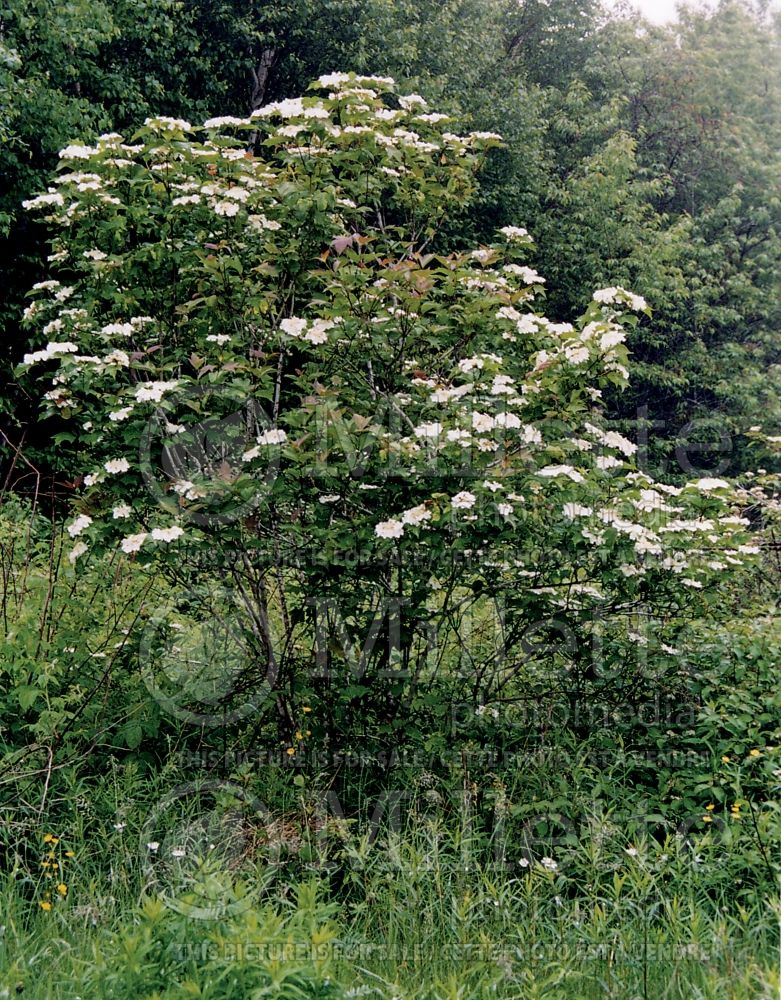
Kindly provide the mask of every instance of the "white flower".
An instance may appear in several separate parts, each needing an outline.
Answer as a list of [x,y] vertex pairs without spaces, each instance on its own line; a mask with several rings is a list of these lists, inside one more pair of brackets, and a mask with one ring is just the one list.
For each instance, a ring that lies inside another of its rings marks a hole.
[[172,390],[179,384],[175,381],[158,381],[156,382],[150,382],[137,386],[135,394],[135,398],[140,402],[159,402],[162,398],[163,394]]
[[637,446],[617,432],[611,431],[605,433],[602,437],[603,443],[608,446],[617,448],[627,456],[631,456],[637,452]]
[[323,319],[318,319],[313,322],[309,330],[303,335],[303,339],[315,345],[326,343],[328,339],[327,335],[327,331],[332,328],[335,324],[333,320]]
[[375,535],[382,538],[400,538],[403,534],[404,530],[404,526],[403,522],[395,519],[390,519],[375,525],[374,531]]
[[94,261],[102,261],[107,258],[107,254],[99,249],[94,249],[83,252],[83,256]]
[[337,502],[341,499],[339,495],[333,494],[326,495],[319,496],[319,503],[326,505],[331,504]]
[[558,870],[558,865],[556,861],[551,858],[546,856],[541,859],[541,865],[548,870],[554,872]]
[[317,81],[320,87],[324,89],[332,89],[341,87],[341,85],[350,81],[350,75],[346,73],[333,73],[320,76]]
[[169,543],[176,540],[184,534],[184,530],[180,527],[175,525],[168,528],[153,528],[151,534],[153,540]]
[[405,511],[402,515],[402,523],[409,524],[414,526],[431,519],[431,512],[422,504],[419,505]]
[[299,336],[303,333],[307,326],[307,319],[291,317],[282,319],[279,325],[282,332],[290,336]]
[[167,131],[191,131],[193,127],[190,123],[185,120],[166,116],[146,117],[144,124],[149,127]]
[[115,364],[126,368],[129,365],[130,361],[129,355],[124,351],[120,349],[114,349],[103,358],[103,364]]
[[186,856],[186,851],[182,848],[173,848],[171,852],[172,857],[177,858],[177,859],[182,858]]
[[260,434],[256,440],[259,445],[282,445],[287,439],[287,433],[282,429],[269,429]]
[[115,823],[114,828],[117,832],[118,833],[122,833],[122,832],[125,828],[127,825],[127,823]]
[[594,301],[603,304],[609,304],[615,301],[615,297],[618,290],[616,287],[609,287],[607,288],[601,289],[594,292],[592,297]]
[[81,555],[85,554],[88,550],[88,546],[83,542],[77,542],[71,550],[68,556],[69,561],[74,564]]
[[132,407],[128,406],[116,411],[109,412],[108,416],[110,421],[115,422],[121,422],[127,419],[132,412]]
[[472,423],[473,429],[479,433],[485,433],[494,429],[495,421],[492,416],[477,411],[472,413]]
[[235,201],[219,201],[214,204],[213,209],[216,214],[221,216],[232,217],[237,215],[240,209],[239,204]]
[[471,509],[474,505],[476,501],[475,495],[467,491],[462,491],[451,498],[451,506],[456,509]]
[[600,339],[600,349],[603,351],[607,351],[625,341],[627,335],[621,330],[614,330],[604,334]]
[[104,326],[100,332],[105,335],[110,335],[131,336],[135,331],[134,325],[131,323],[111,323]]
[[127,459],[123,458],[106,461],[103,467],[108,474],[119,474],[129,471],[130,465]]
[[566,348],[564,353],[567,360],[574,365],[579,365],[588,361],[590,356],[588,348],[583,346],[579,347],[575,347],[571,346]]
[[533,242],[526,229],[521,227],[507,225],[499,229],[499,232],[509,240],[522,240],[525,242]]
[[633,847],[625,848],[625,852],[629,857],[634,857],[638,856],[638,852],[637,848]]
[[80,534],[93,523],[93,519],[87,515],[79,515],[67,528],[68,534],[73,538],[77,537]]
[[688,587],[695,589],[703,589],[703,583],[691,578],[682,578],[681,583]]
[[537,476],[552,477],[566,476],[578,483],[585,481],[583,475],[569,465],[557,465],[555,466],[548,466],[537,471]]
[[89,159],[97,150],[87,146],[74,144],[64,147],[59,153],[60,159]]
[[138,552],[148,536],[146,532],[136,533],[123,539],[121,543],[121,548],[123,552],[130,554]]
[[159,842],[148,842],[146,846],[149,851],[154,852],[158,851],[160,845]]
[[564,504],[562,511],[565,517],[571,520],[577,517],[590,517],[593,513],[593,509],[590,507],[584,506],[574,502]]
[[692,484],[700,491],[709,491],[719,489],[730,489],[730,484],[723,479],[713,478],[703,478]]
[[509,517],[513,512],[513,508],[511,504],[505,503],[498,503],[497,508],[498,512],[504,517]]
[[483,488],[488,490],[492,492],[496,492],[503,489],[502,484],[495,481],[487,480],[483,482]]
[[218,117],[212,118],[204,122],[204,128],[219,128],[229,126],[238,126],[244,124],[244,120],[233,116],[222,116]]
[[409,111],[413,110],[416,106],[424,107],[428,106],[426,100],[418,94],[411,94],[399,96],[399,105],[405,110]]
[[231,340],[230,336],[226,334],[211,334],[206,337],[207,342],[211,342],[216,343],[220,345],[227,343]]
[[50,190],[48,193],[39,195],[32,199],[23,201],[22,205],[25,210],[30,210],[51,205],[60,206],[64,206],[64,199],[62,195],[56,191]]
[[130,516],[131,512],[130,506],[126,504],[121,504],[114,507],[112,511],[112,519],[124,519]]
[[437,422],[431,422],[418,425],[414,429],[414,433],[417,437],[432,438],[437,438],[442,434],[443,428],[441,423]]

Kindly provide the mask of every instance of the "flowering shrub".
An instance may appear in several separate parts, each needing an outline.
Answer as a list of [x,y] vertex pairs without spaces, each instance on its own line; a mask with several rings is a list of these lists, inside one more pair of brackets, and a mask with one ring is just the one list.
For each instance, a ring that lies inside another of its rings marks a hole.
[[[74,564],[110,545],[143,564],[155,559],[182,583],[219,568],[243,597],[257,674],[268,682],[282,736],[290,738],[299,703],[319,695],[391,733],[416,702],[414,679],[449,676],[474,703],[521,697],[530,662],[543,662],[550,690],[578,690],[598,678],[594,649],[608,636],[674,657],[673,630],[726,572],[739,571],[755,553],[729,483],[707,478],[678,487],[655,482],[632,464],[637,446],[605,425],[601,405],[602,390],[627,381],[626,332],[648,308],[641,298],[619,287],[601,289],[576,323],[554,323],[540,313],[546,281],[527,263],[534,243],[524,228],[505,226],[491,245],[439,255],[435,235],[447,213],[473,195],[476,172],[499,137],[489,133],[458,134],[417,95],[396,95],[392,80],[335,74],[320,79],[303,98],[270,104],[246,119],[219,117],[198,128],[178,119],[152,118],[129,142],[114,133],[61,151],[63,169],[48,192],[26,204],[61,228],[51,258],[61,278],[37,285],[25,318],[49,343],[23,360],[46,382],[45,405],[69,419],[84,462],[84,489],[69,527]],[[600,678],[630,690],[638,683],[635,669],[618,652]],[[637,615],[658,625],[638,638]],[[319,724],[333,730],[334,711]]]

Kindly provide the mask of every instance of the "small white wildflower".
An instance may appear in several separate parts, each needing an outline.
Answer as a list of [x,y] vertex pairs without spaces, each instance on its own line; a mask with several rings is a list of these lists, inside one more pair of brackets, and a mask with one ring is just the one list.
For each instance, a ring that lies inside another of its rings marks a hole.
[[468,491],[462,491],[455,495],[451,499],[451,506],[456,509],[471,509],[477,500],[474,494]]
[[139,551],[148,536],[146,532],[136,533],[123,539],[121,543],[121,550],[127,554],[131,554]]
[[93,523],[93,519],[87,515],[79,515],[67,528],[68,533],[72,539],[76,537]]
[[376,524],[374,532],[377,537],[384,538],[399,538],[403,535],[404,529],[404,525],[401,521],[394,519],[390,519]]
[[123,458],[106,461],[103,467],[108,474],[119,474],[129,471],[130,465],[127,459]]
[[168,543],[176,540],[184,534],[183,528],[177,526],[173,526],[164,529],[160,528],[153,528],[151,534],[153,540],[160,541]]
[[88,546],[83,542],[77,542],[70,551],[68,557],[70,562],[74,565],[77,559],[88,551]]

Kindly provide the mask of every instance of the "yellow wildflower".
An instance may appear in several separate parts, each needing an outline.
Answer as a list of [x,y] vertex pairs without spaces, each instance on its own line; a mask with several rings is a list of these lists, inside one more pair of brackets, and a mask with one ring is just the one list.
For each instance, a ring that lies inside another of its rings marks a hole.
[[66,884],[61,882],[56,887],[58,893],[63,896],[67,895],[68,888]]
[[714,811],[715,809],[715,804],[711,803],[706,806],[706,810],[710,812]]
[[50,901],[45,900],[39,902],[40,907],[45,911],[49,912],[52,908],[52,905]]

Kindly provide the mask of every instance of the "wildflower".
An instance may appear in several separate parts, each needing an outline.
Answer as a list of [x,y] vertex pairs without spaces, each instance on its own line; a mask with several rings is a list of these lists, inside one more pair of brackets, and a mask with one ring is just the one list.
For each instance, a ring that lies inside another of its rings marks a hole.
[[378,523],[375,527],[374,532],[377,537],[384,538],[400,538],[403,534],[404,530],[404,526],[403,522],[395,519],[391,519]]
[[711,803],[706,806],[706,811],[711,812],[715,810],[715,804]]
[[56,885],[56,891],[62,896],[66,896],[68,889],[67,884],[61,882]]
[[52,909],[52,905],[50,901],[45,900],[39,902],[39,906],[45,911],[47,912]]
[[269,429],[258,436],[257,441],[258,445],[282,445],[287,439],[287,435],[285,431],[281,429]]
[[475,495],[467,491],[462,491],[451,498],[451,506],[455,509],[471,509],[474,505],[476,501]]
[[149,851],[154,853],[158,851],[160,845],[159,842],[153,841],[155,842],[148,842],[146,846]]
[[409,524],[414,526],[431,519],[431,512],[422,504],[405,511],[402,515],[402,523]]
[[749,752],[749,756],[755,758],[761,756],[761,751],[757,748],[753,749]]
[[61,159],[88,159],[97,151],[90,147],[82,145],[73,144],[65,147],[58,152]]
[[544,868],[550,871],[554,872],[558,870],[558,864],[555,860],[551,858],[546,856],[541,859],[541,863]]
[[122,822],[117,822],[119,823],[114,824],[114,829],[119,832],[123,831],[126,827],[126,823]]
[[176,387],[178,383],[175,381],[158,381],[145,383],[136,387],[135,398],[140,402],[160,402],[164,393],[170,391]]
[[160,541],[168,543],[173,541],[185,534],[182,528],[174,525],[166,529],[157,528],[153,528],[151,534],[153,540]]
[[173,848],[171,852],[173,858],[181,858],[186,856],[186,851],[182,848]]
[[121,422],[127,419],[132,412],[132,407],[128,406],[116,411],[109,412],[108,417],[111,422]]
[[571,466],[567,465],[557,465],[553,466],[547,466],[537,471],[537,476],[552,477],[566,476],[578,483],[585,481],[583,475]]
[[567,519],[572,520],[577,517],[588,517],[592,515],[594,509],[573,502],[572,503],[568,503],[563,506],[563,514]]
[[638,849],[633,846],[625,849],[626,854],[631,857],[635,857],[639,854]]
[[731,758],[727,755],[723,755],[721,758],[722,763],[729,763],[731,762]]
[[146,532],[136,533],[123,539],[121,543],[121,550],[127,554],[131,554],[139,551],[145,540],[148,536]]
[[129,471],[130,467],[128,460],[123,458],[106,461],[103,467],[108,474],[119,474]]
[[69,561],[73,564],[83,555],[88,551],[88,546],[83,542],[78,542],[71,550],[68,556]]
[[699,491],[709,491],[717,489],[729,488],[729,483],[722,479],[705,477],[695,482],[694,485]]
[[114,507],[112,511],[112,519],[123,519],[129,517],[131,513],[131,509],[129,505],[125,504],[121,504]]
[[289,757],[295,755],[296,751],[294,747],[291,747],[287,748],[286,753]]
[[422,423],[414,428],[414,433],[417,437],[434,438],[439,437],[442,433],[443,428],[441,423],[438,422]]
[[532,242],[526,229],[525,228],[508,225],[501,228],[499,231],[507,240],[523,240],[527,242]]
[[302,710],[305,714],[309,714],[313,710],[308,706],[304,706],[303,705]]
[[705,823],[709,823],[713,822],[713,817],[710,815],[704,815],[701,820]]
[[232,217],[238,214],[240,207],[238,203],[234,201],[218,201],[213,207],[215,214],[228,217]]
[[56,844],[59,842],[59,838],[52,834],[48,833],[43,837],[43,842],[46,844]]

